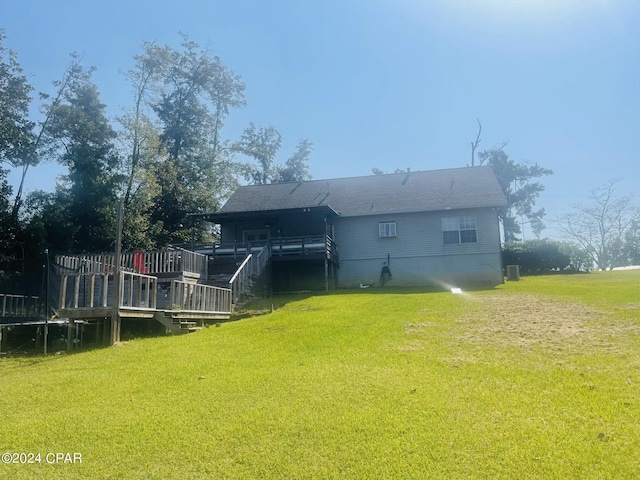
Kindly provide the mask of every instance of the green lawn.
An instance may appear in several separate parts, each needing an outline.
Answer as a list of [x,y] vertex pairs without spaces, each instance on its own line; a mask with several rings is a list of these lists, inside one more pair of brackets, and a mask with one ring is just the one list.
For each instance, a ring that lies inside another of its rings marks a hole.
[[[255,308],[275,306],[276,312],[214,327],[186,336],[133,340],[117,346],[74,355],[0,359],[0,452],[40,453],[40,464],[0,464],[0,478],[121,479],[255,478],[362,479],[368,478],[417,479],[601,479],[638,478],[640,470],[640,270],[569,276],[527,277],[492,290],[464,294],[376,289],[264,302]],[[47,453],[80,453],[82,463],[48,464]]]

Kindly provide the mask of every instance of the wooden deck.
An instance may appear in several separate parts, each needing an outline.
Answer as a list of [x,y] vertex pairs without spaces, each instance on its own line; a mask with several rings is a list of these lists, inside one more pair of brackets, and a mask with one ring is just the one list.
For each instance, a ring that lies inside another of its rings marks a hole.
[[[201,327],[208,321],[230,319],[234,305],[252,293],[252,286],[269,262],[300,259],[320,259],[325,265],[325,278],[329,262],[337,265],[338,254],[336,245],[328,235],[276,238],[260,243],[214,245],[208,255],[180,248],[149,252],[61,255],[56,256],[54,261],[48,301],[17,295],[0,295],[2,311],[0,325],[37,325],[58,322],[68,323],[70,331],[73,325],[99,322],[103,325],[104,335],[112,343],[119,342],[121,319],[154,319],[174,333],[183,333]],[[204,284],[208,279],[209,257],[237,260],[235,273],[223,287]]]
[[111,320],[119,318],[155,318],[164,324],[167,317],[177,324],[182,320],[204,320],[229,319],[232,310],[231,297],[231,290],[223,288],[177,280],[160,283],[156,276],[131,272],[120,272],[120,280],[116,286],[114,273],[81,273],[62,276],[59,302],[58,317],[74,319],[107,318]]
[[20,325],[29,324],[35,322],[40,322],[44,323],[45,316],[45,306],[43,301],[37,296],[31,296],[8,294],[0,294],[0,325],[8,326],[11,325]]
[[77,325],[99,324],[101,333],[95,335],[112,344],[120,341],[121,319],[155,319],[173,333],[187,333],[203,326],[209,321],[229,319],[233,308],[231,288],[222,288],[201,283],[207,279],[208,256],[178,248],[154,252],[137,252],[120,254],[118,263],[114,254],[88,254],[56,256],[50,267],[49,294],[47,299],[20,295],[0,294],[0,342],[4,327],[48,325],[54,323],[68,324],[69,333]]
[[[125,253],[121,255],[120,267],[121,271],[153,275],[159,277],[173,277],[184,276],[197,279],[207,277],[207,268],[208,264],[206,255],[181,248],[174,248],[165,250],[148,252],[140,251]],[[116,272],[116,262],[114,253],[104,253],[102,254],[90,254],[58,255],[55,259],[57,266],[70,272],[103,274]]]

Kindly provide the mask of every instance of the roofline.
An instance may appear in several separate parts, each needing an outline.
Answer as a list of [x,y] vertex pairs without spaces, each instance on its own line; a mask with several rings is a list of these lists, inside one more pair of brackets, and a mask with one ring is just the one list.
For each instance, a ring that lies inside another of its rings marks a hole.
[[349,180],[362,178],[377,177],[402,176],[400,175],[409,176],[415,174],[430,174],[436,172],[442,172],[460,170],[471,169],[473,168],[492,169],[491,165],[476,165],[472,166],[466,166],[442,168],[426,170],[414,170],[381,174],[375,174],[359,175],[343,177],[339,177],[323,178],[299,181],[286,182],[270,184],[253,184],[241,185],[237,188],[243,188],[264,187],[268,185],[292,185],[304,183],[311,183],[328,182],[338,180]]

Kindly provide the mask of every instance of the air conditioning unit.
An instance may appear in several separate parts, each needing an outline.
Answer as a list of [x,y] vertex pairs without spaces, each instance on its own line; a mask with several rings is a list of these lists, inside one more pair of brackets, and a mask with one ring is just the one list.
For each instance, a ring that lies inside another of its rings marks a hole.
[[520,279],[520,270],[519,265],[507,265],[507,277],[508,281],[519,281]]

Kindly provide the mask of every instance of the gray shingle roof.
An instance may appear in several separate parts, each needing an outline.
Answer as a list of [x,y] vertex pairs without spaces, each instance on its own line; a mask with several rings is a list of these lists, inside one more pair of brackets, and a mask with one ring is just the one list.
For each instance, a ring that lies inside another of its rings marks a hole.
[[342,216],[368,215],[372,214],[502,206],[506,205],[506,200],[491,168],[487,166],[482,166],[392,174],[320,180],[295,183],[243,186],[238,188],[218,213],[228,214],[235,213],[328,206]]

